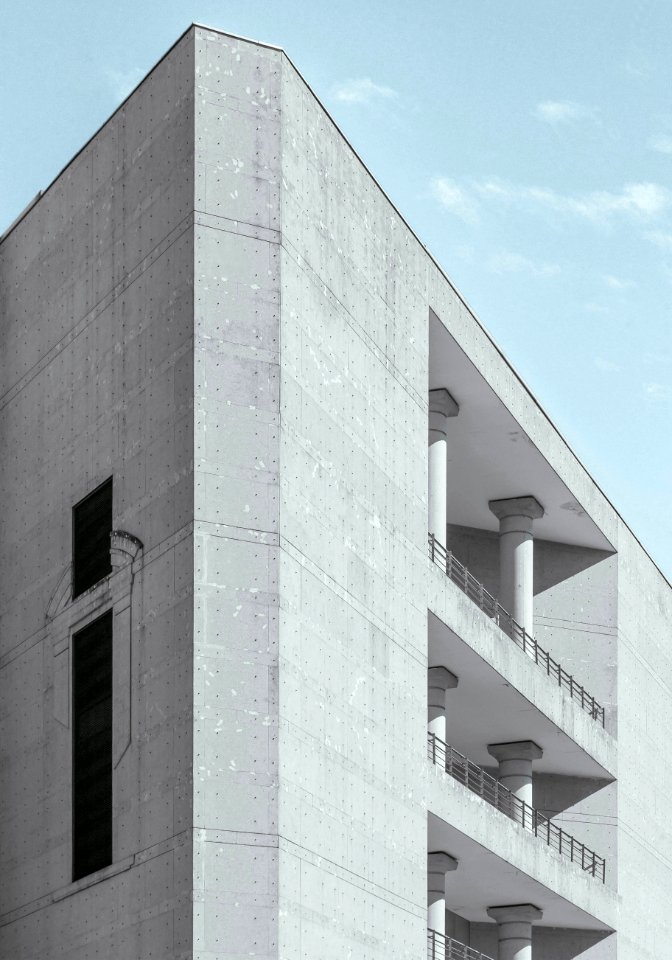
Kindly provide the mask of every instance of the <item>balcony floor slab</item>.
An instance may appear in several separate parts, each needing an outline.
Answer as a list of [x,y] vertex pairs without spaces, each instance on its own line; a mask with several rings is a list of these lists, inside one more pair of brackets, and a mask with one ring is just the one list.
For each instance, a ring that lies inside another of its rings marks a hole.
[[554,684],[542,669],[510,640],[502,630],[449,580],[440,569],[428,561],[429,587],[429,664],[445,666],[460,678],[458,688],[450,691],[448,740],[475,762],[486,767],[493,765],[486,748],[488,742],[505,742],[533,739],[545,750],[543,759],[535,762],[535,771],[611,780],[617,776],[617,742],[571,698]]
[[579,866],[562,857],[546,845],[541,839],[526,831],[428,760],[427,799],[429,830],[429,848],[444,850],[458,860],[458,867],[447,879],[447,907],[471,922],[490,922],[485,910],[489,905],[507,903],[533,903],[544,910],[542,925],[610,931],[615,929],[617,912],[617,895],[610,886],[582,872]]

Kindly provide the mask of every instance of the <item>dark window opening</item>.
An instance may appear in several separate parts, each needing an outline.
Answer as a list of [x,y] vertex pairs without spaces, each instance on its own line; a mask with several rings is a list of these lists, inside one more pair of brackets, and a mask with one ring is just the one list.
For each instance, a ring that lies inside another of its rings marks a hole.
[[111,864],[112,860],[112,610],[73,635],[73,881]]
[[77,596],[97,583],[111,572],[110,549],[110,534],[112,530],[112,479],[109,479],[73,508],[73,598]]

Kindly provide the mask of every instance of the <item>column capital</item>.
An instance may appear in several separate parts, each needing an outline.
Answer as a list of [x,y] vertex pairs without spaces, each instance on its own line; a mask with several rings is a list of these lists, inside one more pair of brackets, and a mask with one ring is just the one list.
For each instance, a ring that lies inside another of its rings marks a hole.
[[500,521],[509,517],[525,517],[531,519],[539,519],[543,517],[545,512],[543,507],[533,495],[526,495],[518,497],[494,500],[488,502],[489,509]]
[[523,741],[492,744],[487,745],[488,753],[500,762],[510,760],[524,760],[531,761],[537,759],[541,759],[543,755],[543,749],[535,742],[531,740]]
[[428,853],[428,872],[430,875],[435,874],[444,874],[456,870],[458,866],[458,861],[449,854],[444,851],[433,851]]
[[436,438],[445,437],[446,429],[446,425],[445,421],[449,418],[457,416],[459,412],[459,406],[447,389],[443,388],[429,390],[429,434],[438,434],[441,436]]
[[459,405],[446,388],[437,388],[429,391],[429,410],[430,414],[434,412],[448,418],[457,416],[459,412]]
[[494,906],[487,908],[487,915],[499,923],[518,922],[524,922],[531,923],[543,919],[543,911],[535,905],[529,904],[517,904],[511,905]]
[[460,679],[444,666],[434,666],[428,668],[428,686],[432,689],[440,689],[444,691],[457,687]]
[[430,905],[445,899],[446,875],[450,872],[456,870],[458,865],[458,861],[444,851],[428,852],[428,901]]

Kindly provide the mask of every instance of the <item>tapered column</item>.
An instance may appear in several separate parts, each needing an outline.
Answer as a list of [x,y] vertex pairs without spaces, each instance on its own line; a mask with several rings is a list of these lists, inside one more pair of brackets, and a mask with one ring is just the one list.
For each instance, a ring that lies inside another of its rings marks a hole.
[[487,914],[498,923],[498,960],[532,960],[532,923],[542,919],[544,912],[533,904],[517,904],[519,905],[497,906],[487,908]]
[[442,546],[446,546],[447,512],[446,500],[447,494],[447,465],[448,459],[447,436],[447,420],[458,415],[459,407],[446,388],[429,390],[429,451],[428,455],[429,483],[428,497],[429,503],[429,511],[428,530]]
[[543,749],[532,740],[525,741],[491,744],[487,748],[491,756],[498,760],[499,766],[498,779],[506,787],[519,799],[531,807],[533,799],[533,760],[543,757]]
[[533,636],[533,521],[544,516],[544,509],[534,496],[528,495],[521,497],[489,501],[490,509],[500,521],[499,537],[500,551],[500,601],[505,610],[522,626],[529,635]]
[[428,731],[443,743],[447,743],[447,691],[458,686],[458,679],[453,673],[443,666],[429,667],[428,674]]
[[437,851],[428,853],[428,928],[440,934],[445,936],[446,884],[446,874],[455,870],[458,865],[458,861],[444,851]]

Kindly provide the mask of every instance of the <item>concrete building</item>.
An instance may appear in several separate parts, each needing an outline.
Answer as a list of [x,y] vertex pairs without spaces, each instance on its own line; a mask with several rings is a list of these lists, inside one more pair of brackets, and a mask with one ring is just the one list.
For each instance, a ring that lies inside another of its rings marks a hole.
[[672,765],[667,761],[672,725],[672,589],[365,167],[282,50],[192,26],[0,242],[2,406],[0,657],[2,736],[0,957],[4,960],[421,960],[479,960],[666,960],[672,952]]

